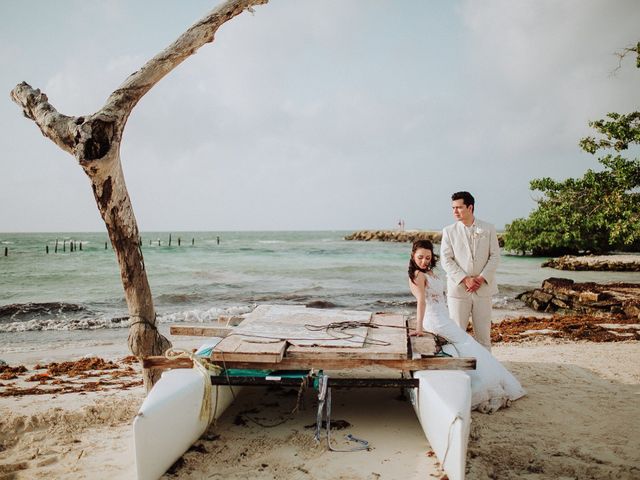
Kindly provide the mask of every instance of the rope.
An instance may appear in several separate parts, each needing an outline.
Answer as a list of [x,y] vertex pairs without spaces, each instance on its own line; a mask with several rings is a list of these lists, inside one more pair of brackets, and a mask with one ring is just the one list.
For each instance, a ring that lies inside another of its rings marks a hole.
[[[129,323],[130,327],[137,324],[144,324],[150,327],[157,332],[158,330],[156,324],[149,321],[143,318],[142,316],[138,315],[132,315],[127,318],[132,319],[136,318],[140,319]],[[154,320],[154,322],[157,317],[157,314]]]
[[449,430],[447,438],[447,444],[443,458],[441,464],[444,470],[444,464],[445,464],[449,449],[450,445],[451,433],[453,425],[459,420],[462,420],[462,418],[458,413],[451,423],[449,427]]
[[272,428],[283,424],[292,419],[296,415],[299,410],[301,403],[302,405],[303,394],[307,387],[308,387],[309,375],[303,377],[298,391],[296,403],[294,407],[290,413],[289,413],[281,420],[271,424],[266,424],[259,421],[245,414],[242,414],[242,417],[262,427],[267,428]]
[[188,358],[192,360],[194,370],[201,374],[203,381],[203,398],[199,415],[200,420],[205,420],[208,426],[214,418],[217,411],[218,393],[216,388],[216,404],[212,413],[212,387],[210,377],[211,373],[220,374],[221,368],[217,366],[210,364],[203,358],[196,355],[192,352],[184,349],[170,348],[165,353],[165,357],[169,359]]
[[[379,325],[372,322],[350,321],[343,321],[341,322],[333,322],[326,325],[320,325],[304,324],[305,328],[310,331],[323,331],[332,337],[332,339],[339,339],[354,343],[360,343],[360,340],[351,340],[354,339],[362,339],[364,344],[382,346],[388,346],[392,343],[377,339],[368,339],[366,335],[364,336],[353,333],[347,333],[343,330],[362,328],[374,328],[387,327],[384,325]],[[339,332],[344,336],[335,336]],[[388,326],[390,327],[401,328],[406,328],[404,327]]]

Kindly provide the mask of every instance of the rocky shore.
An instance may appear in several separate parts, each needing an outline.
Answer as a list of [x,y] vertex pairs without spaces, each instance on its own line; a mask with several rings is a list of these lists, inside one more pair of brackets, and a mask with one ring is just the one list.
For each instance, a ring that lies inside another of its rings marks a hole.
[[[359,241],[403,242],[404,243],[411,243],[417,240],[429,240],[436,244],[440,244],[442,236],[441,231],[432,231],[410,230],[403,231],[397,230],[360,230],[344,237],[344,240]],[[501,234],[497,233],[498,239],[500,247],[504,246]]]
[[573,314],[583,314],[601,316],[616,316],[638,321],[640,320],[640,283],[622,283],[600,284],[591,282],[583,283],[576,283],[572,280],[561,278],[549,278],[543,281],[541,288],[522,293],[517,297],[534,310],[550,313]]
[[344,237],[345,240],[364,241],[402,242],[409,242],[411,243],[417,240],[429,240],[435,243],[440,243],[442,235],[440,231],[428,231],[410,230],[406,231],[392,230],[360,230]]
[[548,267],[561,270],[584,271],[640,271],[640,255],[633,255],[628,254],[624,255],[600,255],[574,256],[568,255],[557,258],[551,259],[543,263],[541,267]]

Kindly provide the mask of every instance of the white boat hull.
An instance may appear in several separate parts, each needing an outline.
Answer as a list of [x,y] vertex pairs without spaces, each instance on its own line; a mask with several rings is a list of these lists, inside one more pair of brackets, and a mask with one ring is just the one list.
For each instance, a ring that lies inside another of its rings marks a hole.
[[465,475],[467,448],[469,437],[471,417],[471,392],[470,377],[463,371],[427,370],[415,372],[413,377],[419,379],[419,387],[415,390],[414,407],[422,427],[429,442],[444,471],[448,476],[450,480],[463,480]]
[[[199,439],[208,427],[207,420],[199,418],[204,390],[203,375],[194,369],[176,369],[166,371],[148,394],[142,405],[133,423],[137,476],[138,480],[156,480]],[[239,389],[234,387],[233,394],[228,386],[212,386],[212,415],[215,411],[215,418],[219,417],[232,402],[234,393],[238,393]]]

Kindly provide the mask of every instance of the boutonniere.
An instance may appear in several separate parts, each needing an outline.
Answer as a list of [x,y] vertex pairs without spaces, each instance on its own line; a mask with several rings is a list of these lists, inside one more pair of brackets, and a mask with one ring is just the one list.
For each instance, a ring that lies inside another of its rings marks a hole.
[[477,228],[472,232],[472,236],[474,239],[481,238],[485,237],[485,231],[479,228]]

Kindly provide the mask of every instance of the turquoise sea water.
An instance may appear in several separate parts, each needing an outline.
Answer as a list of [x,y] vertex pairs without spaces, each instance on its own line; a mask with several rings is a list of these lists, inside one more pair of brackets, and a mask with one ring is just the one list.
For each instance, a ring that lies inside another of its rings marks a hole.
[[[221,312],[242,313],[250,311],[257,303],[306,304],[315,300],[329,301],[341,308],[410,313],[415,309],[407,284],[406,273],[410,244],[344,241],[343,237],[350,232],[173,232],[171,247],[168,232],[142,233],[142,249],[160,323],[199,322],[215,319]],[[0,233],[0,350],[61,339],[71,331],[90,331],[93,339],[115,330],[126,332],[126,321],[120,320],[127,315],[117,264],[106,233]],[[503,256],[497,275],[501,294],[493,300],[496,309],[518,309],[524,306],[514,298],[520,292],[540,285],[543,280],[551,276],[571,278],[577,281],[640,281],[640,273],[617,272],[563,272],[539,267],[543,259]],[[76,250],[71,253],[69,241],[75,241]],[[53,252],[58,239],[58,253]]]

